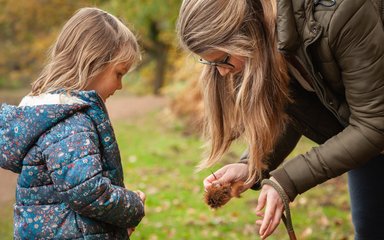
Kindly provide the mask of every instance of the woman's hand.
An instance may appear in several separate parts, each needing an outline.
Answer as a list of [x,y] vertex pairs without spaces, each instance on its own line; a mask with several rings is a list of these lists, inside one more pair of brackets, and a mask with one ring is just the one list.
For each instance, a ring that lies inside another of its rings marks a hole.
[[[279,224],[284,210],[284,205],[282,200],[279,194],[272,186],[268,185],[264,185],[261,190],[258,200],[258,203],[256,209],[256,214],[263,218],[260,220],[256,220],[256,224],[260,226],[259,232],[261,239],[265,239],[272,234]],[[273,177],[271,180],[277,182]],[[261,210],[265,208],[264,214]]]
[[[244,182],[247,180],[248,176],[248,166],[247,164],[239,163],[235,163],[233,164],[229,164],[225,166],[218,170],[214,173],[205,178],[203,182],[205,191],[207,191],[208,186],[219,184],[217,185],[222,185],[226,183],[230,183],[232,184],[236,182],[242,181]],[[254,183],[255,182],[251,182],[251,183],[244,185],[241,192],[243,192],[250,188]]]

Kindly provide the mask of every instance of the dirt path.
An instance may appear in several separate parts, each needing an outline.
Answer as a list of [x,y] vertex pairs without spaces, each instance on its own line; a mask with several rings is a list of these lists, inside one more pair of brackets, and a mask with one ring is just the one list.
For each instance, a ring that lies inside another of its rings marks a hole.
[[[166,106],[167,102],[167,99],[163,97],[148,96],[138,97],[118,95],[108,99],[108,100],[106,105],[111,119],[111,121],[118,120],[129,120],[129,118],[135,117],[161,108]],[[4,170],[0,168],[0,207],[13,201],[15,197],[15,190],[17,175],[9,171]]]
[[110,99],[109,98],[106,104],[111,120],[122,120],[127,119],[141,115],[166,106],[167,104],[167,99],[163,97],[149,96],[137,97],[115,96]]
[[1,191],[0,198],[0,207],[2,207],[3,203],[8,202],[15,199],[15,191],[16,181],[17,175],[9,171],[3,170],[1,167],[0,170],[0,187]]

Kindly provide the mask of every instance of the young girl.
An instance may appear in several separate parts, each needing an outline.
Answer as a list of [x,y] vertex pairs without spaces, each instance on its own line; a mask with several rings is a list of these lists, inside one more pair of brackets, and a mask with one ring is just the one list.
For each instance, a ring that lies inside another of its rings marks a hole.
[[51,51],[50,60],[39,77],[32,85],[32,92],[22,100],[19,106],[2,105],[0,116],[0,166],[19,174],[16,192],[16,202],[14,212],[14,239],[129,239],[130,234],[143,218],[145,195],[139,191],[134,192],[124,188],[123,174],[118,146],[114,134],[104,103],[116,90],[121,89],[121,79],[140,59],[140,51],[135,37],[129,29],[115,17],[108,13],[95,8],[83,8],[78,11],[65,25]]

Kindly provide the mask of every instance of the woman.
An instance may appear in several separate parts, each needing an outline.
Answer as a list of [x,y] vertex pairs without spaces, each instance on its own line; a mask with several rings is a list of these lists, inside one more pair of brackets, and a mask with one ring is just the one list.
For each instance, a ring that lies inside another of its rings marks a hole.
[[[382,179],[379,171],[384,168],[384,38],[383,25],[377,3],[373,0],[339,0],[335,1],[285,0],[272,1],[268,0],[183,0],[180,11],[177,28],[181,46],[200,57],[200,62],[206,65],[201,75],[207,118],[207,128],[210,150],[207,158],[199,165],[200,169],[210,166],[219,161],[232,142],[241,135],[246,141],[249,150],[241,162],[225,166],[203,181],[206,189],[213,184],[242,181],[246,181],[246,188],[259,188],[262,178],[270,178],[283,189],[291,202],[299,194],[327,180],[348,172],[350,196],[356,239],[384,239],[384,232],[372,226],[382,226],[384,213]],[[284,206],[277,191],[268,184],[261,188],[257,210],[262,219],[256,222],[261,224],[260,234],[263,239],[269,236],[279,224]],[[294,148],[302,134],[320,145],[286,162],[277,168]]]

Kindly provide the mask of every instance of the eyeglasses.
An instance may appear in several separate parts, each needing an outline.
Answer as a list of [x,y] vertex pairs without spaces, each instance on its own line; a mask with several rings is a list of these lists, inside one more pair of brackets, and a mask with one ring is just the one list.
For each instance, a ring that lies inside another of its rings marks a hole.
[[235,68],[235,66],[229,62],[231,56],[228,54],[223,60],[215,62],[208,61],[201,58],[198,60],[199,62],[200,63],[216,67],[226,68],[227,69],[231,69],[231,70]]

